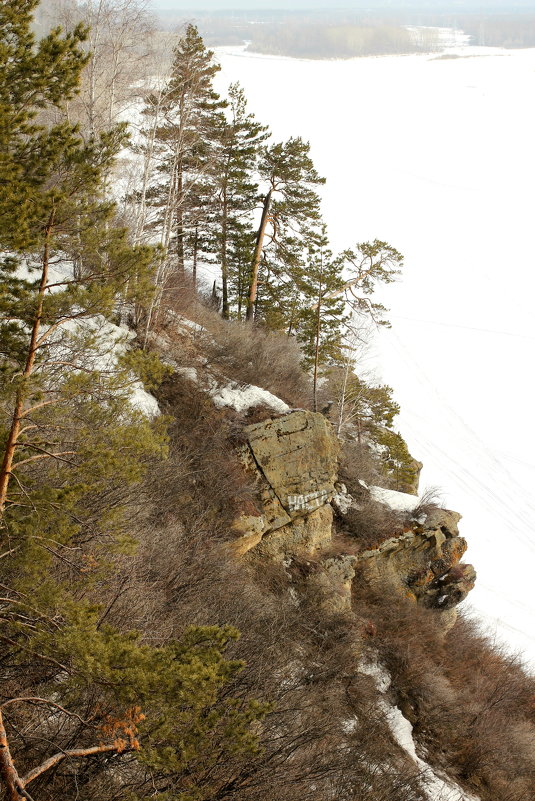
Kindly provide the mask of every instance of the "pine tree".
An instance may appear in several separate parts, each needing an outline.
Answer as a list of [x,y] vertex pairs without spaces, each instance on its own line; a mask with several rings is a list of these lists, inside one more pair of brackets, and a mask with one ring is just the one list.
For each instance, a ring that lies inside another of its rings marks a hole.
[[[377,442],[380,432],[391,427],[395,417],[399,412],[399,406],[393,399],[393,389],[386,385],[374,385],[366,382],[354,373],[350,373],[347,379],[342,375],[339,381],[335,381],[335,386],[339,391],[339,404],[343,402],[344,406],[343,421],[356,427],[359,445],[365,437]],[[343,400],[340,394],[343,388]]]
[[279,266],[290,258],[296,260],[299,249],[304,250],[303,240],[312,226],[319,221],[319,198],[314,188],[326,182],[317,174],[310,156],[310,146],[300,138],[292,138],[284,143],[280,143],[264,148],[259,165],[259,174],[265,190],[262,205],[262,214],[256,238],[256,244],[251,266],[246,318],[251,321],[255,315],[255,308],[258,296],[259,272],[264,252],[267,248],[275,254],[275,261]]
[[[112,226],[113,206],[103,196],[103,179],[125,138],[122,126],[87,144],[67,121],[48,128],[37,121],[38,111],[61,107],[75,90],[85,58],[78,47],[85,34],[82,27],[64,37],[56,30],[36,45],[30,30],[33,2],[9,2],[0,8],[2,54],[6,78],[1,87],[0,128],[3,141],[0,246],[5,250],[0,263],[1,300],[0,313],[4,409],[11,409],[2,438],[0,477],[0,520],[5,523],[6,506],[21,504],[20,494],[27,492],[23,478],[27,466],[46,459],[63,463],[75,455],[72,444],[65,452],[56,419],[47,424],[47,412],[75,403],[88,392],[95,371],[83,364],[80,320],[114,312],[119,297],[140,298],[148,288],[153,251],[147,248],[131,248],[125,231]],[[86,349],[91,350],[94,331],[86,331]],[[10,498],[9,490],[14,481],[16,498]]]
[[[219,152],[214,171],[214,181],[217,199],[216,216],[216,252],[221,266],[222,280],[222,316],[228,319],[230,315],[229,276],[231,272],[240,273],[239,265],[230,263],[232,243],[243,242],[247,232],[252,230],[250,217],[257,201],[258,185],[254,179],[254,173],[261,145],[269,135],[266,127],[257,122],[252,114],[248,113],[245,95],[239,84],[232,84],[229,89],[229,119],[223,120],[219,133]],[[244,278],[240,275],[238,279],[240,283]]]
[[332,253],[329,248],[326,228],[324,224],[320,231],[310,241],[306,270],[301,286],[304,302],[302,310],[299,316],[298,338],[303,344],[304,363],[313,367],[313,397],[314,411],[317,411],[317,391],[320,366],[340,362],[342,342],[342,331],[345,321],[344,310],[345,304],[340,292],[344,285],[338,263],[333,260]]
[[213,60],[213,52],[206,49],[196,27],[189,24],[175,49],[170,79],[164,92],[164,99],[160,109],[162,123],[156,131],[156,138],[163,151],[163,157],[159,169],[165,180],[153,189],[152,202],[160,207],[158,226],[161,231],[162,243],[167,252],[174,247],[177,269],[180,275],[184,274],[188,234],[203,228],[210,211],[206,204],[192,203],[191,198],[204,194],[200,186],[209,178],[216,155],[214,141],[222,122],[222,110],[226,105],[213,88],[213,78],[220,68]]
[[[265,712],[265,706],[237,702],[228,694],[228,685],[243,666],[223,653],[237,633],[229,628],[195,627],[186,631],[180,640],[147,646],[136,632],[119,632],[105,622],[109,609],[97,603],[98,588],[113,575],[117,553],[125,557],[133,545],[128,522],[129,488],[138,485],[148,461],[161,455],[166,443],[162,424],[133,409],[129,392],[136,373],[162,375],[157,363],[110,340],[106,317],[115,313],[118,297],[138,298],[144,296],[154,254],[150,249],[130,247],[125,231],[113,226],[113,207],[104,197],[103,180],[125,135],[120,128],[97,140],[82,141],[76,129],[66,123],[47,128],[36,119],[40,110],[59,109],[75,89],[84,58],[78,47],[84,31],[63,38],[57,30],[37,45],[30,32],[32,2],[17,0],[0,6],[0,52],[6,77],[1,83],[0,134],[2,138],[0,246],[3,250],[0,274],[1,391],[0,444],[2,457],[0,510],[2,643],[2,702],[0,706],[0,781],[8,801],[25,801],[38,783],[55,782],[56,769],[90,758],[94,770],[107,771],[110,757],[135,756],[161,782],[163,797],[170,775],[186,798],[194,765],[255,748],[253,725]],[[64,785],[47,797],[69,795]],[[61,780],[69,785],[68,769]],[[78,793],[75,775],[71,792]]]
[[387,310],[382,304],[371,301],[370,297],[374,292],[378,283],[390,283],[396,280],[403,265],[403,256],[394,248],[385,242],[377,239],[371,242],[358,243],[353,249],[347,249],[340,254],[337,259],[339,269],[344,271],[348,277],[345,282],[344,289],[347,302],[353,311],[359,315],[370,318],[376,325],[386,326],[390,325],[384,315]]
[[227,251],[228,281],[228,292],[231,305],[235,310],[236,319],[242,320],[247,306],[251,261],[255,240],[255,235],[251,220],[247,217],[243,219],[235,218],[228,232]]

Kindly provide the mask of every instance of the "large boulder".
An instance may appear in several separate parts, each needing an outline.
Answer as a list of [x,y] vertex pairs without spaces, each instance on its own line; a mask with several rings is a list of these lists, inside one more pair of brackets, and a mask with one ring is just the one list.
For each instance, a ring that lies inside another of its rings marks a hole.
[[282,527],[292,520],[307,515],[329,502],[336,493],[338,444],[330,423],[320,414],[298,409],[288,414],[246,427],[244,432],[247,439],[245,456],[249,461],[249,466],[258,473],[261,499],[268,529],[273,530]]

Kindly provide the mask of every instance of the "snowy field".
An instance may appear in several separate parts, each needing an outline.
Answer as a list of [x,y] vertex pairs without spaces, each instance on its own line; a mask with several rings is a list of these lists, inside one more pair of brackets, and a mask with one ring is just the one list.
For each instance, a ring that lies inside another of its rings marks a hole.
[[469,600],[496,636],[535,665],[535,603],[533,589],[535,538],[535,437],[533,417],[535,246],[532,240],[533,218],[535,115],[535,50],[511,51],[461,46],[447,51],[457,58],[422,56],[368,58],[345,61],[312,61],[245,54],[241,48],[220,48],[219,89],[238,79],[259,119],[270,124],[277,139],[300,135],[310,140],[316,167],[329,180],[324,193],[324,211],[335,250],[377,237],[399,249],[405,256],[404,278],[380,297],[391,309],[392,330],[380,333],[374,355],[378,377],[392,385],[403,412],[397,422],[414,455],[425,463],[421,485],[440,487],[445,504],[463,514],[462,532],[471,545],[467,556],[478,570],[478,583]]

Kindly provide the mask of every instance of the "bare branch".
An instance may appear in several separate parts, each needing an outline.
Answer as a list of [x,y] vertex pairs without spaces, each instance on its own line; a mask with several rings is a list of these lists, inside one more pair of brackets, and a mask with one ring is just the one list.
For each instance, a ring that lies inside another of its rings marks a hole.
[[54,453],[49,452],[34,445],[27,444],[27,447],[37,450],[43,451],[43,453],[22,460],[12,465],[11,474],[22,465],[42,459],[47,458],[53,458],[71,465],[75,465],[74,461],[63,458],[68,455],[76,455],[76,451],[69,451]]
[[[31,782],[50,769],[54,767],[66,758],[73,758],[89,756],[94,754],[110,752],[121,753],[121,748],[116,744],[109,744],[83,748],[74,749],[59,753],[51,757],[40,765],[29,772],[22,780],[23,788]],[[132,750],[129,748],[125,748],[122,752]]]
[[83,725],[88,727],[92,726],[91,722],[84,719],[79,715],[66,709],[55,702],[39,697],[16,697],[9,700],[0,705],[0,709],[3,709],[12,704],[21,703],[41,704],[53,707],[65,714],[78,720]]

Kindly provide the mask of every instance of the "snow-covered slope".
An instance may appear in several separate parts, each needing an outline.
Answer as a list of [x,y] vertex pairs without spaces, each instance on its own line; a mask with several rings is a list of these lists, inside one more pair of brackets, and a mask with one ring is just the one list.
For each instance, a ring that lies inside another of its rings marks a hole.
[[413,728],[410,722],[404,716],[399,708],[393,704],[386,694],[391,684],[391,676],[380,664],[376,663],[361,663],[360,672],[372,677],[378,690],[383,696],[379,702],[392,735],[397,744],[404,750],[412,761],[418,766],[420,783],[429,801],[480,801],[477,797],[464,791],[454,782],[444,777],[439,776],[431,766],[418,755],[413,737]]
[[422,483],[441,487],[446,505],[463,513],[462,532],[470,543],[469,557],[478,570],[479,580],[472,602],[514,649],[520,648],[535,668],[535,604],[531,587],[535,547],[532,490],[535,473],[535,435],[532,421],[534,320],[533,211],[535,112],[532,100],[535,81],[535,50],[513,51],[461,47],[450,51],[461,58],[443,60],[425,56],[391,57],[322,62],[245,55],[239,48],[220,49],[220,87],[239,79],[260,119],[270,123],[278,140],[295,134],[311,140],[314,162],[328,180],[324,196],[324,210],[335,249],[377,237],[397,247],[406,257],[403,281],[381,297],[392,309],[393,330],[381,333],[375,354],[381,378],[394,386],[403,411],[398,424],[416,457],[425,462]]

